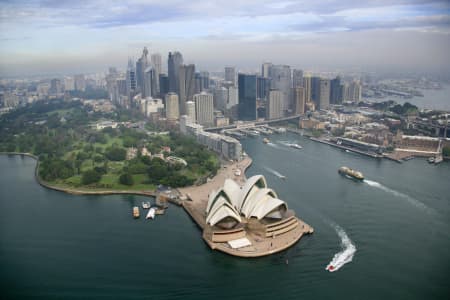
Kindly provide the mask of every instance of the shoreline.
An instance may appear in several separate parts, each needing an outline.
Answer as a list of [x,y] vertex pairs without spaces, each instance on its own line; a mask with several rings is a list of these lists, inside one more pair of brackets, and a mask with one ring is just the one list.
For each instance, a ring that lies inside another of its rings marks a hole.
[[135,195],[151,197],[156,197],[157,195],[156,191],[148,190],[150,191],[128,190],[93,190],[91,191],[82,189],[61,187],[50,184],[41,179],[38,172],[40,163],[39,158],[35,155],[31,153],[13,152],[0,152],[0,155],[17,155],[26,156],[32,158],[36,160],[36,164],[34,174],[34,176],[38,184],[48,189],[74,195],[127,195]]

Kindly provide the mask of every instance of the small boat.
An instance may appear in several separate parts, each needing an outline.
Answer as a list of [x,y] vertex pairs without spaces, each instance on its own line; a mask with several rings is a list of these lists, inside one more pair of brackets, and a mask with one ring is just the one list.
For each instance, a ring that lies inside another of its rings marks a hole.
[[241,170],[240,169],[236,169],[235,173],[233,174],[236,176],[240,176],[241,174]]
[[146,216],[146,219],[154,219],[156,210],[154,209],[156,208],[150,208],[149,211]]
[[135,206],[134,208],[133,206],[133,211],[132,213],[134,218],[138,218],[140,217],[139,208],[140,207]]
[[435,161],[435,157],[429,157],[428,159],[428,163],[434,163]]
[[151,207],[150,202],[142,202],[142,207],[145,209],[149,209]]
[[263,141],[263,143],[267,144],[271,141],[267,138],[264,138]]
[[330,265],[325,269],[331,272],[333,272],[335,269],[336,268],[332,265]]
[[297,149],[302,149],[302,146],[299,145],[295,143],[291,144],[288,145],[291,147]]
[[364,177],[362,173],[358,171],[351,169],[347,167],[344,166],[338,169],[338,173],[347,177],[350,178],[358,180],[364,180]]

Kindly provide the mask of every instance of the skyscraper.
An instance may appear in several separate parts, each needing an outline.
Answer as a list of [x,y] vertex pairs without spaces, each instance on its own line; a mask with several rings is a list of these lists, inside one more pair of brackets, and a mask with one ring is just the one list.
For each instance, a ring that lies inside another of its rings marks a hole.
[[165,97],[166,117],[169,120],[176,120],[178,119],[180,115],[179,110],[179,102],[178,95],[174,93],[170,92]]
[[257,99],[263,100],[267,100],[269,95],[270,87],[270,80],[271,79],[260,76],[257,76]]
[[303,70],[298,69],[294,69],[293,72],[293,88],[299,87],[303,87]]
[[314,77],[311,77],[311,102],[312,100],[315,104],[316,108],[318,108],[320,107],[319,103],[320,87],[320,82],[321,78],[316,76],[312,76]]
[[201,93],[202,91],[206,91],[209,87],[209,73],[204,71],[200,72],[196,72],[195,75],[195,93]]
[[179,95],[179,68],[183,63],[183,58],[181,53],[177,51],[173,52],[169,52],[168,59],[168,67],[169,87],[169,91],[171,92],[175,92]]
[[147,68],[150,64],[148,60],[148,50],[145,46],[142,53],[142,56],[137,60],[136,65],[136,82],[137,90],[141,91],[142,93],[144,86],[144,73]]
[[165,74],[159,74],[159,81],[160,93],[161,97],[165,97],[165,96],[169,91],[169,80],[167,75]]
[[161,54],[157,53],[155,53],[151,55],[151,62],[155,71],[156,90],[155,92],[159,95],[160,93],[160,88],[159,75],[162,74],[162,61]]
[[195,65],[191,64],[189,65],[180,65],[178,73],[179,77],[179,86],[178,91],[179,89],[180,113],[182,114],[186,114],[185,102],[193,100],[193,96],[195,92]]
[[239,95],[238,99],[239,103],[238,110],[238,114],[239,120],[256,120],[257,116],[256,101],[256,75],[243,74],[239,73],[238,76],[238,95]]
[[127,93],[129,104],[132,100],[136,93],[137,86],[136,81],[136,71],[132,59],[129,59],[128,64],[126,75],[126,83]]
[[272,63],[268,62],[264,62],[262,65],[261,72],[261,76],[265,78],[269,78],[270,76],[270,68],[272,67]]
[[291,68],[287,65],[272,65],[269,73],[271,81],[271,89],[276,89],[283,93],[283,111],[286,111],[292,108],[290,101],[291,99],[290,95],[292,83],[291,85]]
[[230,82],[234,85],[236,85],[236,72],[234,67],[225,67],[225,81]]
[[303,87],[295,87],[292,92],[293,98],[294,109],[294,113],[295,115],[304,114],[305,112],[305,88]]
[[228,90],[224,87],[218,87],[214,89],[214,107],[218,109],[219,110],[224,111],[227,109],[228,97]]
[[311,77],[307,76],[303,77],[303,86],[305,90],[304,89],[305,97],[305,102],[310,102],[312,101],[311,96]]
[[156,97],[158,94],[156,90],[156,73],[153,67],[149,66],[145,69],[144,73],[143,82],[143,86],[141,91],[142,97],[143,99],[147,97]]
[[196,121],[195,103],[196,102],[191,101],[187,101],[189,102],[186,102],[186,114],[188,118],[188,119],[191,123],[195,123]]
[[199,94],[196,94],[193,96],[195,104],[196,111],[196,115],[197,123],[204,126],[212,126],[214,123],[214,116],[213,99],[213,95],[205,92],[203,92]]
[[266,110],[266,118],[269,119],[277,119],[283,117],[283,94],[281,91],[275,90],[270,90],[269,95],[269,99],[267,103]]
[[319,109],[329,109],[330,103],[330,80],[326,79],[321,79],[320,82],[319,101]]
[[337,78],[331,80],[330,83],[330,104],[341,104],[342,102],[342,90],[341,80],[339,76],[335,77]]

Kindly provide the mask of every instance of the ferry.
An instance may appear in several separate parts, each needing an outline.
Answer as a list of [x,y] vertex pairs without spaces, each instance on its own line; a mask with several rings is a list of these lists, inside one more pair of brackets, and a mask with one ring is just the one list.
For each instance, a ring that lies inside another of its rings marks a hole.
[[364,180],[364,177],[362,173],[358,171],[351,169],[347,167],[343,166],[344,167],[339,168],[338,173],[345,176],[349,178],[352,178],[358,180]]
[[263,141],[263,143],[267,144],[271,141],[267,138],[264,138]]
[[150,207],[150,202],[142,202],[142,205],[143,209],[149,209]]
[[132,213],[134,218],[138,218],[140,217],[139,208],[138,206],[134,206],[133,208],[133,212]]

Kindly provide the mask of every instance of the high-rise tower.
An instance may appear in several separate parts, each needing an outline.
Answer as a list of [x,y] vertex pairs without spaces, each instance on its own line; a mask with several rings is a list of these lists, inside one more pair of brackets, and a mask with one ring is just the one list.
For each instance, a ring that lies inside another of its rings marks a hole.
[[256,75],[242,74],[238,74],[238,99],[239,103],[238,110],[238,114],[239,120],[256,120],[257,116],[256,101],[257,96],[256,89]]
[[169,87],[169,91],[171,92],[175,92],[179,95],[179,68],[183,63],[183,58],[181,53],[177,51],[173,52],[169,52],[168,59],[168,69]]

